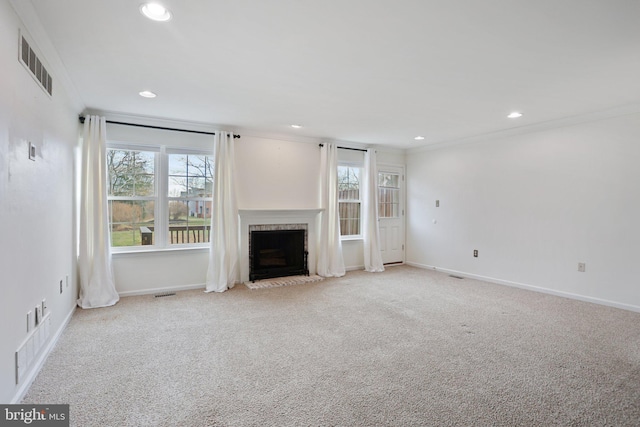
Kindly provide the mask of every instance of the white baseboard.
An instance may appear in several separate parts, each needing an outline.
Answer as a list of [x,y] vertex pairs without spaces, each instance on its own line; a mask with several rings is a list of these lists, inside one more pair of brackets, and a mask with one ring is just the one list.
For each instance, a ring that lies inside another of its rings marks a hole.
[[547,294],[573,299],[612,307],[636,312],[640,312],[640,306],[631,305],[609,300],[571,293],[532,285],[495,278],[469,273],[428,265],[412,262],[406,262],[407,265],[425,269],[432,270],[454,275],[483,281],[502,285],[524,289]]
[[187,285],[175,286],[159,288],[154,288],[131,291],[126,291],[118,292],[119,296],[123,297],[145,295],[160,293],[173,292],[190,290],[201,289],[205,289],[206,284],[194,284],[192,285]]
[[10,404],[18,404],[24,397],[24,396],[29,389],[36,377],[39,373],[49,355],[55,346],[59,338],[68,325],[77,307],[74,305],[71,311],[67,315],[62,323],[40,355],[28,374],[26,375],[22,384],[17,390],[15,395],[11,400]]
[[[345,267],[345,270],[348,271],[365,270],[365,266],[363,265],[360,265],[356,266],[349,266]],[[385,269],[387,268],[396,266],[401,265],[405,265],[405,262],[400,262],[398,263],[388,264],[384,265]]]

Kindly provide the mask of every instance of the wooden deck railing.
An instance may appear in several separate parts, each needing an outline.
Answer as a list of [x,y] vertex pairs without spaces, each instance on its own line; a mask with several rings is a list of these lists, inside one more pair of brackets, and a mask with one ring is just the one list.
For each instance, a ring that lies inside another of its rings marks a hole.
[[[185,226],[170,226],[169,228],[170,244],[195,243],[202,243],[209,242],[210,238],[210,226],[195,226],[191,227]],[[153,245],[153,237],[154,227],[140,227],[141,237],[141,245]]]

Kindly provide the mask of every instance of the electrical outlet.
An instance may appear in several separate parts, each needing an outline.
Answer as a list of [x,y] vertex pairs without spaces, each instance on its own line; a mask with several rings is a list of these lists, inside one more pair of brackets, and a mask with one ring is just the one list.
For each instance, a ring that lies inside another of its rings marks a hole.
[[585,272],[586,270],[586,264],[584,263],[578,263],[578,271],[581,272]]
[[478,257],[478,250],[474,250],[473,252],[473,256],[476,257]]
[[32,142],[28,142],[29,148],[29,159],[35,161],[36,159],[36,147]]

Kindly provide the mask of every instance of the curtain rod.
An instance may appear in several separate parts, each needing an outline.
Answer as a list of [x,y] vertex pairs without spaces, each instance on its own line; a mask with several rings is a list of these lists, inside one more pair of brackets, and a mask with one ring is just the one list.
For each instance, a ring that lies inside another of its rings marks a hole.
[[[363,149],[348,147],[344,147],[338,146],[337,148],[339,149],[350,150],[354,151],[367,152],[367,149]],[[319,146],[322,147],[325,145],[321,143],[320,142]]]
[[[112,124],[129,126],[147,128],[153,129],[173,131],[191,133],[209,135],[215,135],[215,132],[209,132],[193,130],[173,128],[156,126],[139,124],[114,121],[106,120],[106,123]],[[85,117],[80,115],[79,119],[80,123],[85,123]],[[242,136],[234,134],[232,138],[239,138]]]

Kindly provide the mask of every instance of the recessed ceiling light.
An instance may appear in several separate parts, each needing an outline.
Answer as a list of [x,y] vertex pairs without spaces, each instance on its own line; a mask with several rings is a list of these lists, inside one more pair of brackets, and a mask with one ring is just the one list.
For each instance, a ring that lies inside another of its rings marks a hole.
[[146,98],[155,98],[157,95],[153,92],[145,90],[146,91],[143,91],[139,92],[139,95]]
[[171,19],[171,14],[166,8],[159,4],[155,3],[144,3],[140,8],[141,12],[148,18],[155,21],[165,22]]
[[519,112],[515,111],[513,112],[512,112],[506,117],[511,118],[518,118],[522,116],[523,114]]
[[418,140],[423,140],[426,138],[423,136],[417,136],[413,139]]
[[302,126],[297,124],[293,124],[289,126],[296,129],[298,129],[302,128]]

